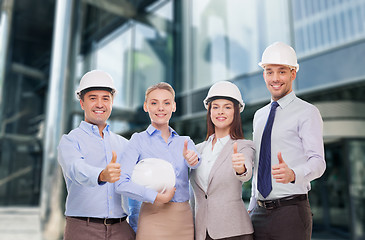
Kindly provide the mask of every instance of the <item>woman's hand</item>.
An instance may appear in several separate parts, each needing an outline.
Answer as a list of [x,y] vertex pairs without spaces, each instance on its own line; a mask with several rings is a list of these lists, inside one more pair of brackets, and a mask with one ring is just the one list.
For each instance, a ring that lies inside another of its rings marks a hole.
[[199,159],[197,153],[195,151],[189,150],[188,150],[187,146],[188,148],[188,142],[186,139],[184,143],[183,155],[186,160],[190,166],[194,166],[198,163]]
[[155,202],[163,203],[167,203],[170,202],[174,195],[176,190],[175,186],[174,188],[168,189],[167,189],[161,193],[158,193],[156,197]]
[[233,168],[238,175],[240,175],[246,172],[245,161],[243,153],[238,153],[237,150],[237,142],[235,142],[233,146],[232,163]]

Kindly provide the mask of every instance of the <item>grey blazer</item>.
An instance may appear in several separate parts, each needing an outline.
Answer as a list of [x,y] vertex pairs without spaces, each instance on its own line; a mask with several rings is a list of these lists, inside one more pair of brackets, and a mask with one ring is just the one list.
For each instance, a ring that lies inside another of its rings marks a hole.
[[[195,199],[192,200],[195,202],[195,240],[205,240],[207,231],[212,238],[217,239],[249,234],[253,233],[253,227],[242,198],[242,183],[249,180],[252,175],[252,169],[255,152],[253,142],[249,140],[234,140],[230,139],[223,148],[212,168],[209,176],[207,193],[204,192],[194,170],[191,171],[191,182],[194,192]],[[245,158],[245,165],[247,169],[247,173],[240,176],[236,175],[232,165],[233,144],[237,141],[238,145],[238,152],[243,153]],[[201,154],[207,141],[197,145],[197,151]]]

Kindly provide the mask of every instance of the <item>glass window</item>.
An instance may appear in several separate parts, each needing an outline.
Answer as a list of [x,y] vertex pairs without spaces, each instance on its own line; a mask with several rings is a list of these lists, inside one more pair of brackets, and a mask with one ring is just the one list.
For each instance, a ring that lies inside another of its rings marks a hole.
[[118,93],[114,100],[114,105],[118,107],[129,108],[139,107],[143,104],[145,90],[150,86],[158,82],[172,82],[173,67],[172,54],[173,50],[172,27],[173,15],[172,2],[167,2],[161,7],[157,6],[152,10],[143,18],[137,18],[139,21],[132,20],[123,24],[123,26],[97,43],[92,57],[92,61],[94,68],[105,70],[113,76]]
[[109,73],[113,77],[115,86],[118,92],[114,99],[114,106],[125,107],[130,106],[130,100],[129,85],[131,77],[130,75],[131,61],[131,49],[132,45],[131,41],[132,31],[129,23],[119,29],[115,32],[98,43],[98,47],[95,53],[94,62],[95,60],[95,68],[103,70]]
[[352,223],[354,223],[353,229],[354,239],[362,239],[365,235],[365,212],[358,209],[364,209],[365,199],[365,180],[364,176],[365,166],[365,140],[354,140],[349,142],[348,150],[349,154],[349,161],[348,165],[350,168],[350,198],[353,203],[352,208],[353,208]]
[[[297,50],[298,57],[314,53],[344,44],[357,40],[365,35],[364,23],[365,15],[365,0],[331,1],[315,1],[297,0],[293,2],[293,14],[295,34],[295,38],[297,41],[301,41],[299,38],[307,39],[311,41],[306,47]],[[322,32],[323,34],[320,39],[317,31],[313,31],[312,27],[317,25],[322,23],[325,27]],[[302,11],[311,14],[305,14],[300,18],[294,15],[298,14],[297,7],[302,7]],[[304,36],[299,36],[300,32],[300,29],[304,29]]]
[[192,12],[191,20],[192,70],[193,88],[197,89],[208,86],[217,81],[235,78],[243,74],[259,70],[258,63],[265,48],[270,44],[276,41],[282,41],[290,43],[290,39],[288,19],[288,3],[286,0],[276,1],[263,0],[258,2],[254,1],[230,0],[200,0],[198,1],[190,1]]
[[141,106],[144,101],[144,95],[147,88],[154,84],[162,81],[172,83],[173,69],[173,37],[172,33],[173,15],[172,1],[165,4],[165,5],[149,15],[145,22],[140,22],[136,23],[134,31],[133,67],[132,73],[133,75],[133,107]]

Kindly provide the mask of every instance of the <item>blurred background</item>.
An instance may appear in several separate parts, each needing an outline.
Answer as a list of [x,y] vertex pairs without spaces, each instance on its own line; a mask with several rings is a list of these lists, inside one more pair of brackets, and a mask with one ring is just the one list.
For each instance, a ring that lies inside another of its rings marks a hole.
[[[365,239],[365,6],[365,0],[139,0],[1,0],[0,6],[0,214],[7,219],[17,213],[16,220],[36,214],[36,220],[28,220],[28,226],[36,225],[39,239],[61,239],[64,226],[64,205],[66,193],[62,175],[57,162],[57,145],[61,136],[77,126],[84,117],[74,92],[82,75],[92,69],[102,69],[113,75],[118,91],[114,103],[110,124],[113,131],[129,139],[133,132],[144,130],[149,123],[148,117],[143,111],[144,92],[148,86],[161,81],[169,82],[176,91],[177,110],[171,121],[171,126],[181,135],[189,135],[197,144],[205,139],[206,112],[202,102],[210,86],[217,81],[226,80],[234,82],[241,90],[246,107],[242,115],[244,132],[246,139],[252,139],[252,122],[254,111],[271,101],[262,76],[262,69],[257,65],[265,48],[275,41],[282,41],[294,47],[301,67],[294,84],[296,95],[317,106],[323,116],[325,151],[327,170],[321,178],[312,182],[312,189],[309,195],[313,213],[313,239]],[[243,199],[248,202],[250,194],[250,182],[244,185]],[[8,231],[8,237],[19,232],[19,225],[14,233],[2,227],[0,231]]]

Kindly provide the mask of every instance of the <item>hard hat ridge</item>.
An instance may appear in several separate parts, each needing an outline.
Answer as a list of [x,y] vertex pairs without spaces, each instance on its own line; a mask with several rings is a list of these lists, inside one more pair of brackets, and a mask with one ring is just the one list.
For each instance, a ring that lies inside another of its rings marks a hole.
[[245,105],[242,99],[242,97],[240,91],[236,85],[228,81],[220,81],[211,86],[206,97],[203,102],[206,109],[208,109],[208,103],[216,99],[222,98],[226,98],[235,100],[239,103],[240,111],[241,113],[243,110]]
[[85,90],[94,88],[109,89],[112,94],[112,95],[116,93],[116,89],[114,85],[113,78],[106,72],[102,70],[92,70],[83,75],[83,77],[81,78],[79,86],[75,92],[78,99],[80,99],[80,97],[81,93]]
[[299,65],[297,62],[297,57],[294,49],[290,46],[282,42],[275,42],[266,48],[262,55],[262,60],[258,64],[260,67],[265,68],[265,65],[271,64],[286,65],[290,67],[291,68],[296,69],[297,73],[299,70]]

